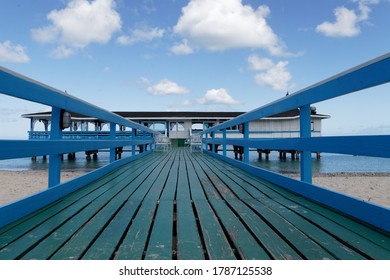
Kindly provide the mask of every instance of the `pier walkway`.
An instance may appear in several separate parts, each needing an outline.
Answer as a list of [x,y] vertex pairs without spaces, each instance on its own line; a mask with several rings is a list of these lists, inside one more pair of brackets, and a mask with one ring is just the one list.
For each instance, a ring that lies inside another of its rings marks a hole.
[[186,148],[178,148],[165,152],[154,152],[120,168],[35,212],[0,229],[0,259],[7,259],[289,259],[390,259],[390,235],[329,208],[304,198],[274,184],[265,181],[204,153],[192,153]]
[[[390,158],[390,135],[342,136],[312,137],[312,105],[359,91],[390,83],[390,52],[320,82],[222,123],[210,127],[198,133],[200,153],[185,149],[175,149],[164,152],[156,152],[160,132],[151,129],[142,124],[134,122],[54,88],[0,66],[0,93],[23,100],[51,106],[50,138],[31,140],[0,140],[0,160],[49,155],[48,189],[0,207],[0,259],[248,259],[390,259],[390,209],[340,193],[312,185],[312,154],[321,152],[384,158]],[[265,150],[300,151],[300,181],[250,165],[250,152],[254,149]],[[110,160],[107,165],[65,183],[60,182],[61,161],[64,154],[96,150],[110,150]],[[299,109],[299,137],[266,139],[250,135],[249,122]],[[109,123],[109,131],[104,139],[66,139],[71,125],[71,112],[83,115]],[[242,152],[242,161],[230,158],[226,150],[236,147]],[[228,131],[234,127],[239,128],[240,137],[230,137]],[[118,156],[118,152],[125,148],[132,153],[123,158]],[[123,130],[132,134],[122,135]]]

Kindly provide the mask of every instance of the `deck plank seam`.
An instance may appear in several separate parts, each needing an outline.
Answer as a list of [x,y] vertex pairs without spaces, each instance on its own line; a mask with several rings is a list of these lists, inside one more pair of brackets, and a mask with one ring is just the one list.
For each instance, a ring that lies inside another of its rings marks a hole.
[[[264,204],[264,207],[266,207],[269,209],[282,219],[285,219],[286,218],[280,215],[272,209],[268,207],[268,206]],[[268,223],[268,220],[263,216],[262,215],[260,216],[265,222],[266,220],[267,224],[271,226],[271,228],[276,229],[271,223]],[[321,247],[326,251],[328,251],[327,248],[326,248],[319,243],[314,240],[308,236],[311,240],[317,244]],[[278,230],[274,232],[276,233],[285,240],[287,239],[282,236],[284,235],[280,235],[280,230],[279,232]],[[263,201],[258,198],[252,197],[254,198],[258,201],[263,204]],[[251,208],[249,204],[246,203],[245,200],[242,200],[245,204]],[[296,228],[293,223],[292,223],[288,220],[285,220],[292,225]],[[296,229],[302,232],[306,237],[307,235],[298,228]],[[256,212],[259,216],[260,214],[257,210]],[[301,251],[300,253],[299,251],[298,254],[302,255]],[[227,186],[230,190],[230,186],[226,185]],[[295,246],[291,247],[294,248]],[[332,254],[331,252],[328,253]],[[232,191],[234,192],[235,191],[231,190]],[[252,210],[254,210],[253,208]]]
[[[346,238],[342,238],[334,233],[329,229],[321,225],[321,223],[315,221],[298,212],[297,210],[291,207],[286,203],[285,205],[292,211],[299,215],[306,220],[320,228],[338,240],[346,246],[366,256],[367,258],[372,259],[372,256],[367,255],[364,251],[358,248],[356,244],[350,243],[350,239]],[[319,211],[315,211],[310,206],[309,208],[305,205],[302,204],[298,201],[293,199],[285,193],[278,191],[278,188],[273,188],[273,191],[281,196],[285,199],[297,204],[297,205],[301,206],[303,211],[313,212],[327,220],[332,223],[336,223],[347,231],[356,234],[365,239],[365,237],[361,235],[342,224],[341,224],[336,220],[332,219],[328,216],[325,215]],[[311,202],[320,207],[325,207],[317,204],[319,203]],[[372,241],[367,239],[367,241],[374,244]]]
[[[349,248],[355,251],[359,254],[363,255],[368,258],[372,260],[372,257],[366,254],[364,251],[349,243],[348,240],[341,238],[338,236],[334,234],[328,229],[325,228],[321,226],[321,224],[315,222],[307,217],[296,211],[291,207],[287,206],[291,211],[295,212],[295,213],[322,230]],[[282,195],[284,198],[289,200],[295,203],[298,203],[295,201],[290,199],[290,197],[285,197],[287,196]],[[322,216],[326,219],[327,219],[329,220],[330,219],[326,216],[320,215]],[[308,211],[313,211],[310,209],[305,209]],[[274,191],[278,193],[276,189]],[[305,208],[304,206],[301,207]]]

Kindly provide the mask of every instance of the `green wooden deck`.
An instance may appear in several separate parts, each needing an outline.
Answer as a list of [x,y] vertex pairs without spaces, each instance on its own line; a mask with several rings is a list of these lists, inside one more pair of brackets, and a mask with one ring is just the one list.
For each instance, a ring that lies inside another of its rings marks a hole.
[[153,153],[121,168],[42,209],[5,227],[0,230],[0,259],[281,259],[390,259],[390,235],[375,229],[244,172],[227,164],[201,153],[190,153],[186,148],[174,149],[167,153]]

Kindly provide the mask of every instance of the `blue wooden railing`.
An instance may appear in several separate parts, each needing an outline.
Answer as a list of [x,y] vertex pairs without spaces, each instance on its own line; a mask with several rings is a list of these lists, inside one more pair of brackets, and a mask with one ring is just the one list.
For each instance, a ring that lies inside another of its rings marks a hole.
[[[0,93],[21,99],[47,105],[52,107],[50,138],[38,141],[20,140],[0,140],[0,160],[30,157],[34,156],[49,155],[49,164],[48,181],[49,189],[27,198],[0,208],[0,227],[28,214],[69,193],[95,180],[120,166],[145,155],[152,151],[154,142],[153,137],[156,132],[144,126],[128,120],[118,115],[88,103],[61,91],[25,77],[0,66]],[[101,149],[110,149],[110,164],[73,180],[60,185],[61,159],[62,154],[84,151],[98,150]],[[69,111],[92,117],[109,122],[110,126],[109,136],[102,140],[97,139],[69,140],[64,138],[61,126],[62,116],[65,111]],[[132,156],[121,160],[115,160],[117,147],[127,147],[132,146]],[[124,137],[116,128],[120,126],[130,127],[135,133],[129,137]],[[135,155],[136,145],[143,145],[146,152],[146,146],[150,147],[148,152]]]
[[[390,158],[390,135],[372,136],[318,137],[311,137],[311,112],[310,108],[312,104],[331,99],[354,92],[390,82],[390,53],[382,56],[318,83],[283,98],[242,115],[236,118],[205,130],[203,134],[203,140],[205,151],[210,144],[212,150],[206,152],[267,180],[337,209],[390,232],[390,209],[378,206],[324,189],[312,185],[312,167],[311,152],[321,152],[345,154]],[[257,139],[249,138],[249,121],[288,111],[296,108],[300,109],[300,137],[284,139]],[[295,180],[291,178],[249,165],[249,148],[269,150],[295,150],[301,152],[300,172],[301,180]],[[242,146],[244,151],[244,163],[227,157],[227,145]],[[227,138],[226,129],[237,125],[244,125],[243,137],[239,139]],[[215,150],[216,145],[222,145],[222,155],[218,154]],[[222,133],[222,138],[215,136]]]

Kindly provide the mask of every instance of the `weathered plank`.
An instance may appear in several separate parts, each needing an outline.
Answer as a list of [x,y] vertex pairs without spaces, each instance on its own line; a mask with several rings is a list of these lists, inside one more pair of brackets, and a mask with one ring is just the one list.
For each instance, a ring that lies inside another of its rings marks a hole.
[[203,251],[203,248],[199,234],[197,226],[195,214],[190,200],[182,200],[178,200],[176,205],[177,209],[177,259],[184,260],[201,260],[205,258]]
[[162,200],[158,205],[157,212],[151,233],[150,239],[147,246],[146,251],[145,260],[171,260],[173,257],[173,206],[173,201]]

